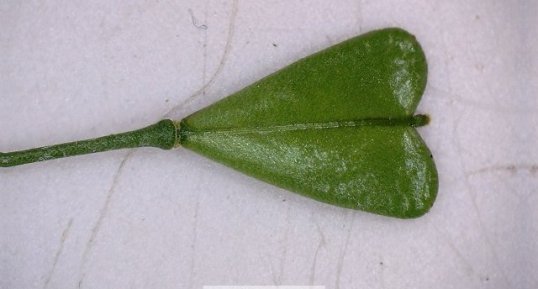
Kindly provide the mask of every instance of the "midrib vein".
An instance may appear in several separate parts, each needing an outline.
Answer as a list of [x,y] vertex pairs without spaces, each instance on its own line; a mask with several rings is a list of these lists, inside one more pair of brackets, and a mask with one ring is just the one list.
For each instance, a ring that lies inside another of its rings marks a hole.
[[310,123],[298,123],[286,125],[278,125],[272,126],[225,128],[199,129],[192,129],[188,127],[182,127],[180,134],[192,135],[197,134],[238,134],[263,133],[297,131],[334,129],[343,128],[348,128],[370,126],[411,126],[415,127],[425,125],[429,120],[427,116],[423,115],[414,115],[416,116],[388,118],[372,118],[353,120]]

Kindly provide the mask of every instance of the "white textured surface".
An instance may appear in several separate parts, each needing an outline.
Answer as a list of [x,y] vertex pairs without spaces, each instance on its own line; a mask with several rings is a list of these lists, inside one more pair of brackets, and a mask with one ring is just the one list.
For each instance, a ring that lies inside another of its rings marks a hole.
[[336,288],[537,288],[538,246],[538,54],[537,1],[254,1],[248,0],[198,1],[30,1],[0,0],[0,151],[10,151],[139,128],[168,115],[180,118],[231,93],[301,57],[358,34],[386,26],[402,26],[416,35],[423,46],[429,62],[429,83],[419,111],[431,114],[434,122],[419,130],[433,152],[441,178],[438,199],[430,213],[416,220],[399,220],[337,208],[307,199],[250,178],[184,150],[164,151],[145,149],[104,153],[0,170],[0,288],[200,288],[204,285],[232,285],[313,284]]

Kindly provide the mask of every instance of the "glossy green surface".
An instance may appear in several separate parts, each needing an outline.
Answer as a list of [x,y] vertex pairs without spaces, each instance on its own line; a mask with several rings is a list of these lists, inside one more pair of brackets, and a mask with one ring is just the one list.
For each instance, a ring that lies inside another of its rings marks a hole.
[[405,218],[417,217],[427,212],[435,200],[438,184],[436,168],[429,151],[413,126],[425,124],[413,115],[426,85],[427,67],[422,49],[413,36],[401,29],[391,28],[371,32],[348,40],[303,59],[186,118],[181,122],[180,135],[183,146],[252,176],[323,202],[384,215]]

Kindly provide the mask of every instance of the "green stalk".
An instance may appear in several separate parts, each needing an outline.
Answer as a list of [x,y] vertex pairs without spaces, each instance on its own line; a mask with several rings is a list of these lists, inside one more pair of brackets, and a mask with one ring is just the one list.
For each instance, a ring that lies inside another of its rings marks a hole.
[[166,119],[144,128],[128,132],[91,139],[26,150],[6,153],[0,153],[0,167],[8,167],[43,161],[48,160],[80,155],[120,149],[143,147],[155,147],[163,149],[171,149],[176,146],[177,134],[178,129],[172,120]]

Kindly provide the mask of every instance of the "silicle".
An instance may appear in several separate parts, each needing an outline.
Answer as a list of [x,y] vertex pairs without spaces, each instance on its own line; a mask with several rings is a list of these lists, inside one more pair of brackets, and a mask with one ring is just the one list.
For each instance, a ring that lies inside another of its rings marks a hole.
[[70,156],[110,150],[148,146],[169,149],[181,146],[264,181],[317,200],[335,205],[398,218],[413,218],[425,214],[434,203],[438,188],[437,171],[430,152],[415,128],[427,124],[430,119],[425,115],[414,115],[427,81],[427,63],[422,49],[414,36],[399,28],[388,28],[367,33],[340,43],[302,59],[209,106],[179,121],[164,120],[143,129],[99,138],[10,153],[0,153],[0,167],[6,167]]

